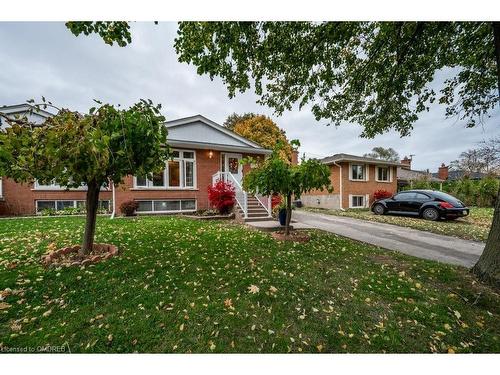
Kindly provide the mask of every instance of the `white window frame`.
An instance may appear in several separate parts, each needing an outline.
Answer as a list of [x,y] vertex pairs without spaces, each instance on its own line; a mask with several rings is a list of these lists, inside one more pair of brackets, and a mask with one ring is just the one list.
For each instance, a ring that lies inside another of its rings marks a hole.
[[[387,183],[391,183],[392,181],[392,167],[390,166],[385,166],[381,165],[383,166],[376,166],[375,171],[375,178],[376,182]],[[382,168],[387,169],[388,173],[388,180],[379,180],[378,176],[378,172],[380,168]]]
[[[179,149],[172,149],[172,152],[179,152],[179,157],[175,157],[169,160],[165,163],[165,167],[163,171],[163,186],[153,186],[153,182],[150,178],[146,178],[146,182],[147,186],[141,186],[137,185],[137,176],[133,176],[133,189],[138,190],[197,190],[197,167],[196,152],[195,150]],[[169,168],[168,161],[179,161],[180,177],[180,186],[169,186]],[[185,186],[186,180],[186,162],[193,162],[193,186]],[[193,159],[184,158],[183,152],[193,152]]]
[[[68,188],[55,183],[54,182],[49,185],[42,185],[36,180],[35,180],[32,191],[33,190],[50,191],[84,191],[88,190],[86,184],[82,184],[80,187],[76,188]],[[104,190],[109,191],[110,189],[109,185],[105,187],[101,187],[101,191]]]
[[[369,203],[369,194],[349,194],[349,208],[352,209],[360,209],[367,208]],[[362,197],[363,199],[363,205],[361,206],[353,206],[353,198],[356,197]]]
[[[196,212],[197,210],[197,199],[195,198],[178,198],[176,199],[139,199],[135,201],[140,202],[151,202],[151,206],[152,210],[150,211],[137,211],[138,214],[159,214],[164,213],[168,214],[173,213],[181,213]],[[159,211],[155,210],[155,205],[153,203],[157,201],[179,201],[179,205],[180,209],[178,210],[163,210]],[[182,201],[193,201],[194,199],[195,207],[194,209],[184,210],[182,208]]]
[[0,177],[0,199],[4,198],[3,197],[3,184],[2,177]]
[[[352,181],[362,182],[365,181],[369,181],[369,165],[364,163],[360,163],[354,162],[356,163],[349,163],[349,180]],[[363,179],[355,179],[353,178],[352,167],[356,165],[364,167],[363,168],[363,175],[364,173]]]
[[82,187],[74,188],[69,188],[61,186],[58,184],[54,183],[54,182],[49,185],[42,185],[37,181],[39,180],[35,180],[33,190],[52,190],[56,191],[73,190],[87,190],[87,186],[85,185],[80,186]]

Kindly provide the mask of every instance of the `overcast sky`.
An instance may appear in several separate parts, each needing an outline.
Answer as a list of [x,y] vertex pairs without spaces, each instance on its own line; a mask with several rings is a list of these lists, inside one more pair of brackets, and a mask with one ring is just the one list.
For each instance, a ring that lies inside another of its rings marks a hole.
[[339,127],[329,126],[317,122],[308,110],[294,110],[277,118],[270,109],[256,104],[256,96],[249,92],[232,99],[228,98],[226,89],[219,79],[212,81],[207,77],[197,75],[194,66],[178,63],[173,44],[177,27],[177,23],[135,23],[132,27],[132,44],[124,48],[116,46],[110,47],[97,37],[74,37],[65,27],[63,23],[12,23],[0,22],[0,106],[22,103],[31,98],[39,98],[43,95],[57,105],[85,112],[92,106],[94,98],[114,104],[129,105],[141,98],[148,98],[163,105],[163,112],[168,120],[199,114],[203,115],[221,124],[230,113],[254,112],[269,115],[286,132],[289,139],[300,139],[302,152],[316,156],[325,156],[340,152],[361,155],[376,146],[393,147],[402,156],[414,154],[413,168],[436,171],[441,162],[447,163],[457,158],[461,151],[476,146],[477,142],[500,134],[500,110],[481,127],[469,129],[454,120],[445,120],[443,107],[435,106],[418,120],[410,137],[400,138],[398,134],[391,132],[370,140],[360,138],[361,128],[355,124],[346,124]]

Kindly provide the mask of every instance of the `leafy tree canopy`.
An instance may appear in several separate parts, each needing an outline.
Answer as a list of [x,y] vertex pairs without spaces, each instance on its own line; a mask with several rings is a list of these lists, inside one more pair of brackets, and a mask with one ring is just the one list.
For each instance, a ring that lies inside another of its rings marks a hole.
[[72,187],[87,186],[86,208],[87,212],[86,227],[81,251],[84,255],[92,250],[94,236],[98,201],[100,188],[110,181],[117,184],[127,175],[147,174],[163,168],[170,153],[167,144],[167,131],[163,124],[165,119],[160,112],[161,105],[154,106],[151,101],[142,100],[128,109],[119,109],[111,105],[99,103],[99,107],[90,109],[89,114],[82,114],[62,108],[55,116],[48,118],[40,127],[29,123],[24,119],[14,119],[0,113],[10,126],[0,132],[0,176],[7,176],[18,182],[29,182],[35,179],[44,184],[54,182],[62,186]]
[[231,130],[233,130],[236,124],[237,123],[248,119],[256,116],[258,115],[253,113],[249,112],[241,115],[234,113],[228,116],[225,121],[224,120],[223,126]]
[[378,159],[390,161],[394,161],[398,162],[400,161],[400,157],[398,153],[392,148],[391,147],[387,148],[381,147],[374,147],[370,153],[366,153],[365,152],[364,157],[368,157]]
[[[492,24],[483,22],[201,22],[181,22],[175,44],[180,61],[195,65],[199,74],[221,77],[228,89],[230,98],[253,87],[261,103],[275,109],[279,115],[297,103],[302,107],[309,104],[316,118],[338,126],[343,120],[363,125],[362,137],[373,137],[392,128],[404,136],[409,134],[420,112],[427,111],[431,103],[437,100],[447,106],[446,116],[457,116],[471,126],[479,123],[500,100],[496,94],[497,80]],[[454,76],[447,79],[439,91],[431,84],[437,71],[446,67],[453,68]]]
[[119,109],[106,103],[97,108],[91,108],[88,114],[82,114],[62,108],[55,116],[49,118],[40,126],[14,121],[0,135],[0,175],[5,175],[19,182],[27,182],[36,179],[42,183],[55,182],[63,186],[77,187],[95,180],[100,185],[110,180],[117,184],[127,175],[148,173],[163,166],[168,154],[166,146],[167,132],[163,124],[165,119],[160,112],[161,105],[155,106],[149,101],[143,100],[127,109]]
[[278,143],[281,143],[281,147],[279,152],[283,160],[287,161],[291,161],[292,155],[292,148],[286,136],[285,131],[279,128],[278,125],[269,118],[263,115],[254,115],[254,116],[235,123],[233,130],[234,132],[255,142],[268,149],[274,149]]
[[[277,144],[269,158],[266,158],[260,165],[253,169],[244,176],[243,186],[246,190],[254,194],[272,195],[276,193],[286,197],[287,208],[286,233],[288,236],[291,216],[291,201],[292,197],[299,198],[304,193],[314,190],[324,190],[333,191],[330,178],[330,170],[328,166],[315,159],[302,160],[299,165],[292,165],[283,159],[280,152],[283,146],[282,142]],[[290,142],[294,147],[298,147],[299,143],[296,139]]]
[[115,42],[120,46],[123,47],[132,42],[129,23],[122,21],[70,21],[66,22],[66,26],[75,36],[79,36],[80,34],[89,35],[94,33],[99,35],[103,39],[105,43],[111,45]]

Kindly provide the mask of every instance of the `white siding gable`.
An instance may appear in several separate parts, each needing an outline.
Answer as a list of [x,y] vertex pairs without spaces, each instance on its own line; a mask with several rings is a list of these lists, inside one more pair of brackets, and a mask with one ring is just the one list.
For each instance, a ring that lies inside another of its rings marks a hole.
[[188,141],[192,142],[209,143],[236,146],[244,146],[248,147],[248,144],[218,130],[199,121],[197,121],[192,123],[168,128],[168,139],[173,140]]
[[[39,111],[35,109],[30,113],[30,106],[27,104],[20,104],[22,105],[6,106],[0,106],[0,112],[6,115],[10,118],[15,119],[17,115],[17,117],[21,117],[26,116],[29,122],[36,124],[41,124],[52,114],[46,111]],[[0,117],[0,129],[5,128],[8,126],[7,122],[4,118]]]

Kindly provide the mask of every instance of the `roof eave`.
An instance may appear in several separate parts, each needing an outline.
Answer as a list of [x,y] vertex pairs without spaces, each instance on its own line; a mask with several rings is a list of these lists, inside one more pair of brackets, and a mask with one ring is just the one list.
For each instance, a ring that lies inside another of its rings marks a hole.
[[182,140],[167,139],[167,142],[170,147],[188,148],[201,149],[223,151],[237,152],[253,154],[258,154],[267,155],[272,153],[272,150],[261,148],[248,147],[220,144],[197,142],[193,142]]
[[356,162],[368,164],[385,165],[399,167],[401,167],[405,165],[400,163],[381,160],[373,160],[369,159],[365,160],[359,159],[344,158],[340,158],[338,159],[323,161],[324,164],[329,165],[334,164],[340,162]]

